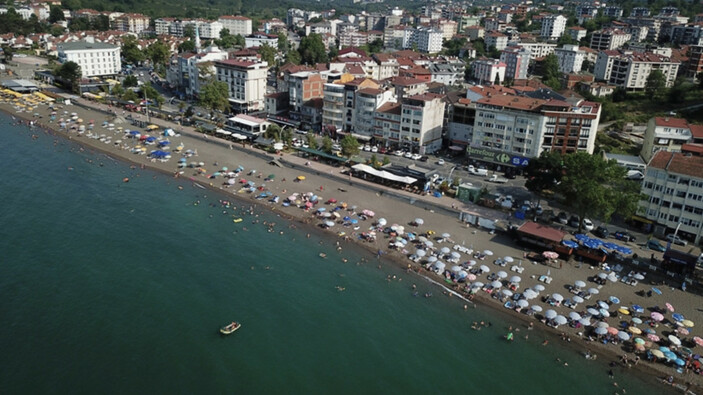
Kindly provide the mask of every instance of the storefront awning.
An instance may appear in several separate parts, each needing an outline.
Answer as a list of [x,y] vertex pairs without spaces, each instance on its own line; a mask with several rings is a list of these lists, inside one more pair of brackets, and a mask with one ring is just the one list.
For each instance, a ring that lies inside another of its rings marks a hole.
[[355,170],[360,171],[382,178],[389,180],[403,183],[407,184],[411,184],[415,183],[418,179],[412,177],[406,176],[399,176],[384,170],[378,170],[370,166],[363,164],[358,164],[351,167]]

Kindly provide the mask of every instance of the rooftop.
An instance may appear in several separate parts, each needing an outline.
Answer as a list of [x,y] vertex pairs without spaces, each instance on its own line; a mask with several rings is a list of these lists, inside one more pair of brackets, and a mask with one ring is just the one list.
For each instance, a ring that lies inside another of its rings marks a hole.
[[655,117],[655,125],[664,127],[683,128],[689,128],[688,122],[684,119],[677,118],[661,117]]
[[703,157],[699,156],[691,156],[681,153],[676,153],[664,151],[658,151],[650,161],[649,168],[653,168],[665,170],[670,173],[675,173],[699,178],[703,178]]
[[554,242],[561,242],[564,238],[566,236],[567,232],[547,226],[539,224],[534,222],[529,221],[519,227],[518,232],[522,233],[539,238]]
[[116,45],[98,42],[91,43],[83,41],[77,41],[75,42],[67,42],[57,45],[58,48],[65,51],[84,50],[107,49],[113,49],[120,48]]

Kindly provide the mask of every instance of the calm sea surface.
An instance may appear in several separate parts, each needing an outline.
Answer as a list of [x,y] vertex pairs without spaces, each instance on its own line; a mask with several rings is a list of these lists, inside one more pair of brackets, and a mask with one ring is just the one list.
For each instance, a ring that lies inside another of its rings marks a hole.
[[[375,259],[363,250],[345,246],[342,256],[334,250],[333,239],[305,236],[306,230],[289,228],[290,223],[269,212],[255,218],[230,208],[225,215],[214,193],[148,170],[133,169],[102,154],[81,150],[72,142],[10,123],[9,117],[0,114],[0,149],[4,170],[0,183],[0,394],[67,393],[374,393],[611,394],[615,389],[607,374],[606,360],[588,361],[553,340],[544,348],[539,332],[522,330],[513,344],[502,339],[511,323],[482,307],[465,311],[457,299],[443,297],[441,291],[421,279],[385,264],[380,270]],[[652,393],[648,384],[620,369],[615,380],[631,394]],[[244,324],[236,334],[223,338],[216,330],[234,319]],[[433,298],[413,297],[410,285],[417,282],[420,293],[433,291]],[[472,321],[492,321],[492,327],[478,331],[470,330]],[[276,222],[273,233],[253,220]],[[242,223],[233,223],[232,216],[245,217]],[[371,263],[356,265],[365,256]],[[388,282],[387,275],[403,279]]]

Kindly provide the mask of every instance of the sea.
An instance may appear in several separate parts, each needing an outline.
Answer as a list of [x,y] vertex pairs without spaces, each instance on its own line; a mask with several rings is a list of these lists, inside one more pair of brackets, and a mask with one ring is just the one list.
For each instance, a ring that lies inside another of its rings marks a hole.
[[[84,393],[117,394],[175,393],[299,394],[403,394],[454,393],[613,394],[625,388],[628,394],[652,393],[653,381],[618,366],[610,379],[607,357],[586,361],[579,348],[565,347],[560,339],[551,338],[547,346],[541,345],[547,336],[485,306],[463,308],[465,302],[414,274],[378,259],[369,251],[347,244],[337,252],[334,238],[246,202],[232,201],[229,208],[221,206],[225,195],[195,187],[192,182],[134,166],[52,134],[14,123],[8,115],[0,115],[0,149],[4,170],[0,182],[0,394]],[[243,326],[232,335],[222,336],[217,329],[236,320]],[[480,330],[471,329],[473,321],[491,323]],[[512,325],[516,340],[509,342],[504,338]]]

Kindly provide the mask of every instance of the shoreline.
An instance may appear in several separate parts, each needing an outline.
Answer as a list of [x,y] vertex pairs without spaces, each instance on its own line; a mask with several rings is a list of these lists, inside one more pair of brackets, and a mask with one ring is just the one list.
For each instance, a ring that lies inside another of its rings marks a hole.
[[[214,192],[219,192],[228,199],[232,198],[244,204],[248,203],[257,208],[262,207],[268,208],[273,213],[291,221],[311,226],[324,237],[330,236],[330,240],[346,241],[339,238],[332,232],[324,231],[315,225],[310,213],[305,214],[301,209],[286,210],[266,201],[259,202],[246,195],[241,196],[235,190],[229,191],[205,180],[194,177],[182,176],[177,178],[199,185]],[[135,164],[173,177],[174,173],[168,170],[166,165],[162,166],[151,165],[147,160],[135,160],[128,151],[118,151],[106,149],[102,142],[73,134],[58,129],[56,124],[47,125],[42,123],[39,127],[46,130],[56,136],[96,151],[106,156],[112,160],[123,161],[128,164]],[[427,270],[410,264],[406,256],[397,251],[388,251],[386,247],[386,238],[379,236],[376,242],[372,243],[359,242],[352,240],[356,246],[360,246],[373,255],[377,249],[382,249],[386,252],[379,261],[396,265],[402,269],[413,268],[416,274],[442,287],[448,287],[442,283],[442,278]],[[574,335],[575,341],[564,346],[576,348],[590,349],[604,356],[617,360],[619,352],[623,352],[619,346],[616,350],[611,346],[605,346],[599,343],[589,343]],[[672,371],[666,372],[664,368],[658,369],[661,365],[656,365],[644,361],[632,370],[629,374],[642,374],[644,378],[655,380],[655,377],[666,376],[670,374],[677,376],[677,381],[683,380],[681,376]],[[474,304],[480,301],[483,306],[496,310],[505,309],[498,301],[484,300],[485,296],[479,293],[479,297],[474,299]],[[526,324],[537,320],[521,313],[504,311],[504,315]],[[0,110],[14,117],[28,121],[35,120],[29,113],[14,113],[3,103]],[[539,326],[537,330],[558,337],[559,330],[545,327]],[[445,223],[448,215],[433,213],[429,213],[433,216],[440,216],[439,223]],[[474,234],[478,232],[484,237],[489,236],[487,232],[472,227]],[[573,329],[564,327],[564,331],[574,336]],[[265,160],[263,155],[258,154],[256,160]],[[386,213],[397,216],[399,211],[397,207],[395,212]],[[392,197],[393,205],[397,205],[397,199]],[[209,144],[208,139],[202,139],[202,143]],[[240,154],[253,155],[242,150]],[[452,218],[456,228],[457,218]],[[694,383],[696,388],[701,388],[699,383]],[[99,110],[92,109],[87,111],[99,112]],[[652,377],[651,372],[656,372],[656,376]],[[142,155],[135,158],[145,159]],[[310,172],[317,172],[313,168]],[[311,178],[316,177],[311,173]],[[294,167],[296,171],[302,171]],[[406,203],[409,207],[413,205]]]

